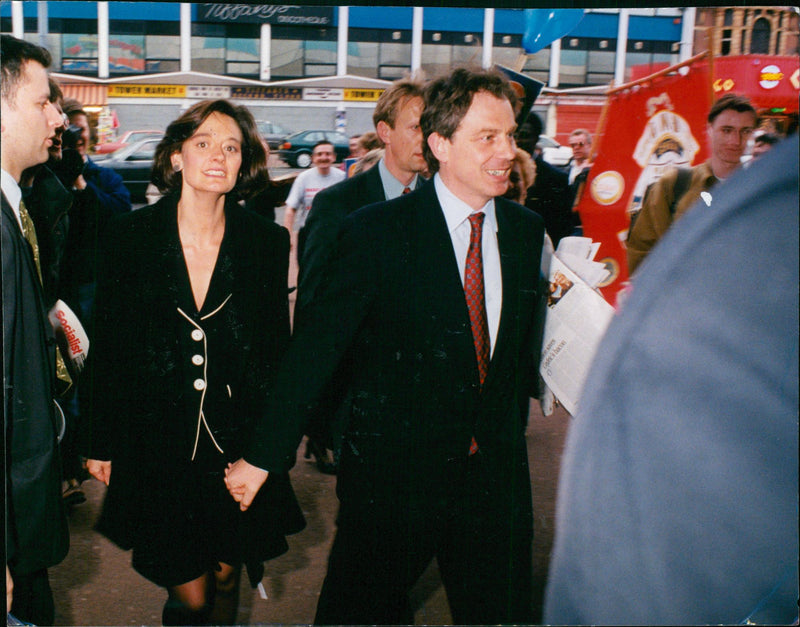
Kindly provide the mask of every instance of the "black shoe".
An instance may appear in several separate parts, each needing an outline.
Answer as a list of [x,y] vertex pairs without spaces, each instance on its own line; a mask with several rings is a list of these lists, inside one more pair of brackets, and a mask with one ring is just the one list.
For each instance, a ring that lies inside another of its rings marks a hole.
[[86,502],[86,497],[80,486],[81,485],[69,485],[62,495],[62,499],[66,505],[77,505]]
[[313,455],[318,470],[324,474],[335,475],[337,471],[336,463],[331,461],[332,455],[327,448],[318,441],[310,438],[307,438],[304,456],[305,459],[310,459]]

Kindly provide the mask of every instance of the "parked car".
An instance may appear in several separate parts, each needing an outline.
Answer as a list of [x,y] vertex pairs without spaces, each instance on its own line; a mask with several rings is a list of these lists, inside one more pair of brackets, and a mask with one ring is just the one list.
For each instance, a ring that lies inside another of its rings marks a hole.
[[259,134],[266,140],[271,150],[277,150],[284,139],[291,134],[291,131],[276,123],[268,121],[257,121],[257,126]]
[[567,166],[572,156],[572,149],[568,146],[561,145],[555,140],[548,136],[540,135],[537,147],[541,148],[543,160],[556,167]]
[[114,152],[123,147],[151,137],[156,137],[160,138],[164,135],[164,131],[156,130],[135,130],[131,131],[126,131],[117,141],[113,142],[95,145],[94,150],[94,154],[106,154]]
[[128,145],[107,156],[91,159],[98,165],[112,169],[122,176],[125,185],[129,191],[133,202],[146,202],[145,194],[150,180],[155,150],[161,139],[160,136],[141,140],[133,144]]
[[336,162],[342,162],[349,154],[349,138],[339,131],[317,130],[305,130],[290,135],[284,139],[277,151],[278,156],[288,163],[290,167],[308,168],[312,163],[311,155],[314,145],[323,140],[331,142],[334,146],[336,157]]

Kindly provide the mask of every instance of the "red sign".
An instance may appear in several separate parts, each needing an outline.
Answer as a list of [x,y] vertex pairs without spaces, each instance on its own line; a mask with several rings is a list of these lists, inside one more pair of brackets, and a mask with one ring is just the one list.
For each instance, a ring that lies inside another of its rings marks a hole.
[[798,112],[798,96],[800,92],[800,57],[794,56],[744,55],[745,56],[719,57],[714,58],[714,70],[715,78],[713,84],[715,100],[727,93],[746,94],[757,109],[785,109],[787,113]]
[[611,272],[609,279],[601,287],[601,292],[608,302],[615,306],[616,294],[628,279],[625,244],[632,212],[638,210],[645,189],[668,168],[680,165],[693,165],[704,161],[708,156],[705,133],[706,117],[711,104],[711,94],[707,67],[695,63],[682,68],[685,74],[673,71],[638,84],[629,84],[609,93],[606,115],[598,131],[596,145],[598,153],[591,169],[578,207],[585,235],[602,244],[595,259],[606,264]]

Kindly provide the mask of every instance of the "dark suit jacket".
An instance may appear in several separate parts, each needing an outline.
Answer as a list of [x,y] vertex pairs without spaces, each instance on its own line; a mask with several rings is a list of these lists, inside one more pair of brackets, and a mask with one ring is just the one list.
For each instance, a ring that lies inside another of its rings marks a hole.
[[482,393],[467,307],[449,233],[432,182],[412,193],[362,209],[345,219],[337,246],[318,296],[311,302],[302,328],[294,335],[264,415],[244,459],[269,471],[291,468],[308,407],[340,367],[349,368],[346,423],[337,489],[342,502],[379,502],[394,498],[425,499],[441,489],[450,459],[466,459],[473,435],[485,460],[519,489],[507,491],[530,505],[530,489],[524,433],[529,397],[535,387],[539,348],[538,308],[542,294],[539,266],[543,234],[542,218],[518,204],[496,198],[499,246],[503,281],[503,306],[497,343]]
[[335,245],[340,226],[345,217],[356,210],[371,204],[386,200],[379,169],[377,165],[369,170],[340,182],[319,192],[314,198],[308,217],[298,236],[298,240],[304,242],[298,264],[298,290],[295,308],[295,318],[315,296],[320,285],[323,269]]
[[[93,406],[90,458],[113,461],[112,477],[101,522],[102,531],[124,548],[137,541],[136,522],[165,509],[179,487],[191,454],[198,413],[191,382],[196,375],[182,340],[187,328],[176,307],[193,307],[177,226],[177,196],[165,196],[153,205],[113,219],[104,235],[97,289],[97,329],[90,360]],[[215,437],[231,462],[241,456],[255,416],[260,415],[275,370],[290,338],[287,291],[289,236],[285,229],[228,199],[225,206],[226,230],[202,313],[218,308],[231,334],[223,353],[208,358],[225,362],[224,371],[208,381],[206,413],[216,417]],[[226,384],[230,391],[225,399],[211,392]],[[160,486],[141,490],[156,481]]]
[[65,557],[69,544],[66,516],[61,496],[61,478],[57,440],[58,428],[54,412],[55,353],[52,328],[46,316],[41,285],[30,247],[24,238],[13,210],[3,194],[2,202],[3,387],[6,548],[6,560],[13,574],[24,574],[58,564]]

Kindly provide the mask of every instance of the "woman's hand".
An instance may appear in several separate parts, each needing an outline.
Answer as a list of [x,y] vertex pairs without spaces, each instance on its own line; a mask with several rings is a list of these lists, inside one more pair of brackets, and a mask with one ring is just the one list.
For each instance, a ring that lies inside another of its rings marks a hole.
[[107,485],[109,484],[111,469],[111,461],[106,461],[87,459],[86,462],[86,467],[89,473],[98,480]]

